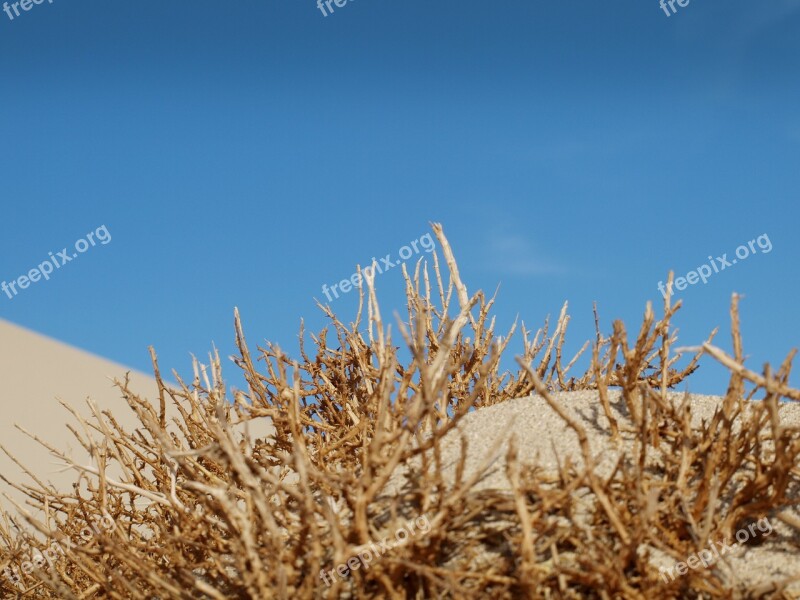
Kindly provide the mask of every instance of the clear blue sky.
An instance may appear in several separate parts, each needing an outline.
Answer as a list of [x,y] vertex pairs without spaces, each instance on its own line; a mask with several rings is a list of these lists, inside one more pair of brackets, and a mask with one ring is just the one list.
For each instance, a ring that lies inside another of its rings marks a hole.
[[[189,353],[205,355],[214,342],[225,356],[233,351],[232,307],[239,306],[251,343],[269,339],[293,350],[301,317],[313,332],[325,324],[312,299],[374,257],[391,253],[428,232],[428,221],[443,222],[470,290],[501,287],[496,313],[506,326],[518,313],[532,329],[569,299],[572,313],[572,349],[593,335],[592,302],[597,300],[606,332],[617,317],[637,328],[646,300],[662,300],[656,286],[672,268],[681,276],[715,256],[733,258],[736,247],[767,233],[773,251],[752,256],[677,295],[686,303],[678,320],[683,344],[696,344],[717,324],[724,328],[720,343],[729,348],[728,309],[731,291],[743,292],[742,317],[750,367],[779,362],[798,341],[798,192],[800,180],[800,0],[695,0],[668,18],[654,0],[602,2],[354,0],[325,18],[312,0],[46,1],[12,20],[0,12],[1,183],[0,280],[11,281],[103,224],[113,237],[12,298],[0,293],[1,317],[147,372],[147,345],[156,346],[164,368],[190,375]],[[400,270],[395,269],[377,278],[386,314],[402,306]],[[689,384],[693,392],[724,392],[726,377],[709,363]],[[354,292],[332,303],[346,321],[355,314]]]

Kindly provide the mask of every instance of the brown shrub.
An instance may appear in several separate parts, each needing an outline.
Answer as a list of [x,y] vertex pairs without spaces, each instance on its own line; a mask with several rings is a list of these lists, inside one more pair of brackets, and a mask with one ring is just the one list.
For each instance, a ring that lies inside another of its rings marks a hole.
[[[653,548],[680,560],[704,547],[712,536],[728,535],[743,524],[795,505],[800,434],[782,423],[780,398],[800,400],[800,392],[787,387],[793,353],[775,374],[767,366],[761,375],[744,368],[735,295],[732,305],[734,357],[706,343],[681,370],[670,321],[679,307],[665,303],[664,316],[657,322],[649,304],[635,340],[618,321],[609,337],[601,336],[599,318],[588,369],[580,377],[569,374],[588,342],[565,367],[561,358],[568,321],[565,304],[552,334],[546,324],[532,338],[522,325],[525,351],[516,372],[501,371],[500,360],[517,325],[498,341],[489,299],[481,292],[469,297],[441,227],[434,224],[450,277],[445,285],[436,253],[431,270],[418,263],[413,274],[406,273],[407,319],[397,324],[412,357],[403,365],[368,276],[355,321],[346,326],[325,306],[331,327],[311,337],[314,351],[291,360],[272,344],[258,350],[261,369],[248,348],[237,312],[234,329],[248,389],[228,398],[218,355],[205,367],[196,363],[193,382],[164,385],[152,354],[160,395],[157,405],[137,395],[124,380],[117,384],[142,426],[125,432],[108,413],[76,418],[75,435],[95,459],[92,467],[77,464],[53,447],[52,452],[78,473],[74,491],[64,493],[36,480],[23,488],[35,513],[4,514],[0,530],[0,568],[17,567],[29,548],[65,554],[22,577],[18,586],[0,577],[3,597],[54,598],[625,598],[734,597],[715,569],[694,570],[672,582],[660,577],[649,553]],[[579,436],[584,465],[564,462],[556,480],[517,460],[513,444],[505,461],[511,490],[473,490],[478,475],[465,477],[466,442],[455,477],[444,477],[441,441],[471,411],[532,393],[539,393]],[[637,443],[624,446],[611,476],[599,476],[584,427],[551,398],[552,391],[595,390],[613,438],[633,433]],[[712,420],[692,426],[689,403],[670,402],[666,392],[695,371],[700,354],[709,353],[731,369],[730,388]],[[413,522],[419,530],[372,562],[341,577],[329,571],[366,551]],[[610,411],[609,388],[619,388],[630,419],[621,424]],[[272,437],[252,439],[246,425],[266,417],[275,425]],[[75,544],[85,526],[102,520],[105,525]],[[761,390],[765,395],[752,411],[744,409]],[[124,475],[115,479],[105,473],[110,463]],[[775,591],[752,589],[751,596]]]

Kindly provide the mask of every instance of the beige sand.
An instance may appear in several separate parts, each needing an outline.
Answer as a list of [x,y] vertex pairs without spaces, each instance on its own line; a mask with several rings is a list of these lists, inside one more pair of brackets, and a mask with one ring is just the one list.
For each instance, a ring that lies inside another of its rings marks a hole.
[[[67,402],[85,416],[90,414],[87,398],[96,404],[100,410],[110,410],[118,422],[130,432],[140,423],[113,383],[114,378],[122,379],[126,372],[130,373],[131,388],[157,405],[157,387],[154,378],[7,322],[0,320],[0,398],[3,414],[0,424],[0,443],[13,454],[40,479],[51,483],[58,489],[69,489],[76,477],[75,470],[66,470],[40,445],[17,429],[15,423],[35,434],[57,449],[69,450],[73,458],[89,465],[88,456],[65,425],[77,425],[74,419],[57,399]],[[0,473],[15,483],[29,483],[31,479],[4,453],[0,452]],[[234,428],[241,435],[246,430],[253,437],[265,437],[274,431],[270,420],[262,417]],[[9,510],[14,507],[2,494],[7,494],[18,502],[24,497],[21,493],[0,480],[0,504]],[[177,416],[178,412],[168,403],[168,416]]]
[[[114,378],[122,379],[129,371],[132,389],[157,405],[157,386],[153,377],[99,357],[7,322],[0,319],[0,403],[3,413],[0,423],[0,443],[41,480],[52,483],[57,489],[68,489],[78,476],[74,470],[65,470],[46,449],[17,429],[16,424],[35,434],[57,449],[68,450],[73,458],[83,464],[89,464],[88,456],[65,425],[77,426],[76,421],[57,400],[64,400],[85,416],[91,415],[87,400],[91,400],[101,410],[110,410],[119,424],[130,432],[140,423],[113,383]],[[233,428],[242,436],[245,431],[254,438],[266,437],[274,431],[270,419],[263,417]],[[4,453],[0,452],[0,473],[15,483],[30,483],[30,478]],[[13,512],[13,504],[5,498],[4,493],[20,503],[24,496],[0,479],[0,504]],[[168,402],[168,417],[175,417],[179,412]]]
[[[515,437],[521,462],[536,462],[544,467],[556,469],[556,453],[563,459],[569,455],[577,465],[583,463],[576,435],[541,397],[527,397],[503,403],[471,413],[444,440],[443,460],[452,475],[461,453],[460,437],[466,436],[469,446],[465,477],[474,472],[488,459],[494,461],[476,488],[509,490],[510,486],[505,474],[505,457],[509,439]],[[796,531],[775,518],[769,518],[774,532],[765,536],[763,545],[753,547],[740,547],[710,568],[718,568],[732,590],[743,584],[769,584],[793,576],[800,577],[800,555],[797,550],[800,539]],[[617,455],[596,392],[554,393],[554,398],[563,404],[586,428],[593,454],[601,460],[600,469],[605,471]],[[721,399],[713,396],[692,395],[691,400],[695,423],[712,416]],[[791,404],[782,409],[786,424],[800,425],[800,404]],[[611,392],[612,408],[618,417],[623,417],[627,412],[618,392]],[[655,566],[670,568],[675,564],[673,559],[663,556],[653,548]],[[794,583],[789,591],[800,596],[800,585]],[[499,451],[491,452],[496,443],[500,443]],[[672,398],[677,401],[683,396],[675,393]]]
[[[121,378],[130,370],[133,388],[152,399],[156,391],[155,381],[151,377],[4,321],[0,320],[0,401],[3,413],[0,423],[0,443],[43,480],[50,481],[60,489],[70,485],[76,477],[75,471],[63,471],[46,450],[13,426],[18,424],[56,447],[75,451],[74,457],[85,456],[83,450],[66,427],[66,423],[74,424],[74,418],[58,403],[57,398],[66,401],[85,415],[89,412],[85,399],[90,398],[99,408],[112,410],[120,423],[127,427],[135,427],[137,420],[111,381],[114,377]],[[0,472],[14,482],[28,482],[27,476],[4,453],[0,453]],[[0,480],[0,493],[9,495],[19,501],[21,494]],[[4,497],[0,496],[0,503],[7,508],[13,507]]]

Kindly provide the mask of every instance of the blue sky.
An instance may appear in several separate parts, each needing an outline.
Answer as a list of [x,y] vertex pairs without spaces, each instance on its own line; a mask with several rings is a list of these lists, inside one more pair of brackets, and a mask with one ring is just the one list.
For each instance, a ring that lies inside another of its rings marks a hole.
[[[618,317],[636,329],[647,300],[662,300],[656,286],[672,268],[679,276],[766,233],[772,246],[677,294],[686,304],[677,321],[683,344],[698,344],[713,327],[722,326],[720,345],[729,348],[728,310],[731,291],[741,292],[745,348],[752,368],[779,361],[799,342],[797,204],[800,175],[800,0],[692,2],[668,18],[654,0],[606,2],[502,2],[353,0],[325,18],[312,0],[212,2],[201,0],[117,2],[53,0],[10,20],[0,12],[1,187],[0,280],[11,281],[104,224],[112,237],[12,298],[0,293],[0,317],[148,372],[147,345],[155,345],[164,369],[190,374],[190,352],[203,357],[215,344],[225,356],[233,352],[233,307],[239,306],[251,344],[269,339],[292,351],[302,317],[312,332],[326,324],[313,299],[374,256],[383,256],[429,232],[429,221],[442,221],[470,290],[500,288],[496,314],[508,326],[518,314],[531,329],[570,300],[572,350],[593,334],[592,302],[598,303],[605,332]],[[400,270],[395,268],[377,279],[386,314],[403,307]],[[688,387],[704,393],[725,392],[726,375],[706,362]],[[355,314],[354,292],[331,304],[346,321]]]

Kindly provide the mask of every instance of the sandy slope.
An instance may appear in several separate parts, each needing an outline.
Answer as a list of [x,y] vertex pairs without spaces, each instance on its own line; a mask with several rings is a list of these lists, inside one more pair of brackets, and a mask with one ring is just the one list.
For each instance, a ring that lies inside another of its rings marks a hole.
[[[157,385],[152,377],[9,323],[0,319],[0,403],[3,413],[0,419],[0,443],[13,454],[39,478],[53,483],[57,489],[69,489],[76,477],[75,470],[65,471],[43,447],[15,428],[15,423],[35,434],[57,449],[70,450],[74,458],[84,464],[89,464],[87,455],[65,425],[76,426],[76,421],[57,400],[64,400],[85,416],[90,415],[87,397],[101,410],[110,410],[119,424],[128,431],[135,429],[140,423],[113,383],[114,378],[123,378],[126,372],[130,372],[131,389],[157,405]],[[0,452],[0,473],[17,483],[30,481],[20,468],[4,453]],[[268,436],[274,430],[268,418],[258,418],[246,424],[247,432],[255,438]],[[24,496],[0,479],[0,504],[10,509],[14,506],[2,494],[7,494],[19,502]],[[178,417],[178,411],[168,402],[168,417]],[[244,434],[245,426],[240,424],[234,428],[239,435]],[[172,369],[161,366],[166,373]]]
[[[69,448],[79,452],[84,451],[64,425],[75,421],[58,402],[57,397],[78,408],[82,414],[87,414],[86,398],[90,398],[102,409],[111,409],[122,424],[129,427],[135,426],[136,419],[111,381],[115,377],[122,377],[130,369],[4,321],[0,320],[0,404],[2,411],[0,422],[0,443],[43,479],[51,481],[59,488],[74,481],[74,472],[62,472],[47,451],[14,427],[16,423],[59,448]],[[131,379],[134,389],[151,398],[155,396],[155,380],[142,373],[131,370]],[[0,473],[15,482],[25,481],[24,473],[4,453],[0,453]],[[18,499],[21,495],[0,480],[0,491]],[[0,501],[6,507],[11,506],[3,496]]]
[[[557,466],[556,453],[562,460],[569,455],[578,465],[583,463],[576,435],[541,397],[534,396],[506,402],[476,411],[466,416],[457,428],[444,439],[443,462],[453,474],[461,452],[460,437],[466,436],[469,446],[465,479],[487,462],[491,463],[484,478],[477,484],[477,489],[510,489],[505,473],[505,457],[509,439],[513,436],[516,440],[520,460],[529,463],[535,462],[554,472]],[[732,590],[743,584],[771,584],[792,576],[800,577],[800,534],[771,515],[769,521],[773,530],[765,535],[757,533],[765,541],[759,546],[740,546],[708,568],[718,568]],[[606,471],[619,454],[612,441],[596,392],[572,392],[553,395],[587,430],[593,455],[600,460],[600,471]],[[693,395],[691,399],[694,422],[710,418],[721,401],[720,397]],[[800,404],[787,404],[781,408],[785,424],[800,425]],[[612,408],[622,425],[627,411],[618,392],[610,392]],[[676,564],[674,559],[661,555],[653,548],[653,561],[657,567],[671,568]],[[800,597],[800,586],[796,582],[789,590]],[[675,401],[683,398],[683,394],[672,394]],[[632,437],[628,436],[625,443],[631,444]],[[499,450],[492,451],[499,442]]]

